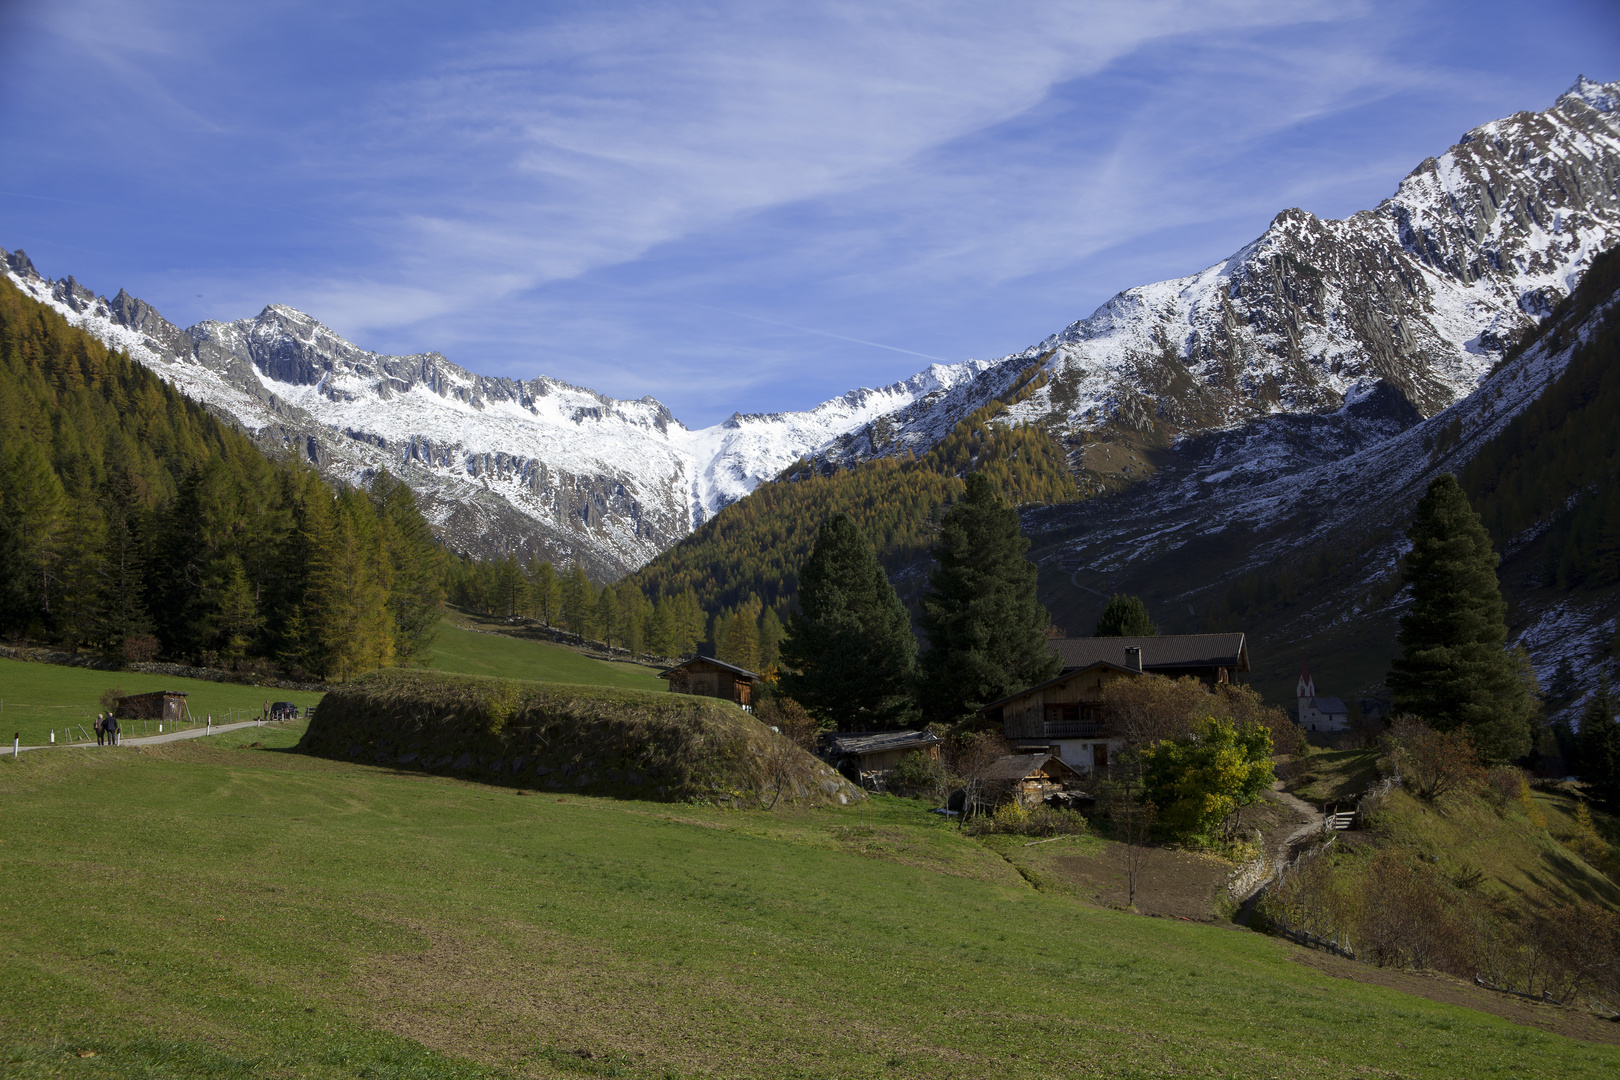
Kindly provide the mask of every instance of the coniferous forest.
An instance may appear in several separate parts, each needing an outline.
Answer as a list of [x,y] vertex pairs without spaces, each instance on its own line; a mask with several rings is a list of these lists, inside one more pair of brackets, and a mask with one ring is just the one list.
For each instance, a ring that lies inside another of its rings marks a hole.
[[442,607],[443,555],[405,485],[383,474],[367,490],[335,489],[304,465],[268,459],[249,440],[128,358],[4,283],[0,283],[0,634],[74,650],[92,649],[133,661],[163,659],[341,681],[378,666],[411,663],[429,644]]

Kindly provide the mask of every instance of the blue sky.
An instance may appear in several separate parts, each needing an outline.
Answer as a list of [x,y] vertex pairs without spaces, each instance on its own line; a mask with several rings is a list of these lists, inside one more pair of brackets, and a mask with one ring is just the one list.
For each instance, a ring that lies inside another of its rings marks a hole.
[[1236,250],[1288,206],[1335,218],[1378,203],[1424,157],[1441,152],[1469,127],[1521,109],[1545,109],[1577,76],[1620,79],[1620,6],[1609,3],[1223,3],[828,3],[586,4],[14,2],[0,3],[0,247],[25,249],[48,277],[71,274],[100,293],[126,288],[180,324],[253,315],[269,301],[296,305],[368,349],[404,353],[437,349],[473,371],[524,378],[544,373],[621,397],[657,396],[693,427],[742,411],[804,408],[850,388],[899,380],[932,362],[1001,356],[1040,341],[1128,286],[1194,272]]

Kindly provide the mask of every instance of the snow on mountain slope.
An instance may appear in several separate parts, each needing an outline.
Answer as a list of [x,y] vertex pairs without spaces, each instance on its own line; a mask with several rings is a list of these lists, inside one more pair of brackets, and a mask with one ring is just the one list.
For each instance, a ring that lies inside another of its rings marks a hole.
[[252,319],[202,323],[181,331],[144,303],[121,292],[110,301],[67,279],[45,280],[22,252],[2,253],[11,282],[255,435],[268,448],[294,451],[337,479],[356,484],[386,467],[412,485],[439,534],[457,549],[500,554],[512,551],[564,561],[581,560],[595,577],[615,577],[646,562],[714,513],[816,448],[911,402],[972,380],[985,364],[939,365],[891,387],[853,391],[804,412],[734,416],[714,427],[690,431],[653,398],[625,402],[545,377],[522,381],[477,376],[438,355],[386,356],[358,348],[303,312],[273,304]]
[[[1296,208],[1280,213],[1263,235],[1224,261],[1191,276],[1128,289],[1065,330],[990,365],[1016,371],[1040,363],[1050,378],[1046,386],[1007,413],[1005,422],[1035,422],[1071,446],[1095,448],[1116,436],[1156,446],[1278,414],[1324,414],[1366,397],[1381,385],[1393,388],[1422,415],[1431,415],[1469,392],[1515,339],[1569,291],[1596,253],[1620,241],[1620,83],[1597,84],[1583,77],[1546,112],[1522,113],[1475,128],[1442,157],[1421,163],[1378,208],[1328,222]],[[904,451],[937,438],[960,413],[923,399],[890,418],[879,440],[854,432],[826,456],[835,462]],[[1082,470],[1095,463],[1083,448],[1070,458]]]
[[803,412],[735,415],[715,427],[690,431],[655,400],[620,401],[546,377],[520,381],[477,376],[434,353],[398,358],[362,350],[303,313],[274,304],[252,319],[179,329],[124,292],[108,302],[69,279],[46,281],[20,251],[5,257],[11,281],[275,447],[297,451],[337,479],[355,483],[386,467],[410,482],[442,537],[456,548],[484,553],[520,552],[582,562],[598,578],[639,567],[711,516],[804,456],[834,466],[927,449],[1035,364],[1045,369],[1047,384],[1005,414],[1007,422],[1036,422],[1072,449],[1071,462],[1082,474],[1102,469],[1110,442],[1165,446],[1191,439],[1230,460],[1229,475],[1251,483],[1332,461],[1397,434],[1469,393],[1514,339],[1568,292],[1595,253],[1620,240],[1620,83],[1598,84],[1582,78],[1546,112],[1523,113],[1475,128],[1442,157],[1421,163],[1379,207],[1336,222],[1288,209],[1254,243],[1199,274],[1125,290],[1085,319],[1025,350],[994,360],[935,366],[887,388],[855,390]]

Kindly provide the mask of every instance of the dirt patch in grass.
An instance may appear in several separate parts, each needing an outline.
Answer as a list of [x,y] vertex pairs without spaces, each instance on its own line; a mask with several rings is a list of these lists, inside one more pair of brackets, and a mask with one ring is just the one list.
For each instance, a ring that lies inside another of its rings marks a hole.
[[[1148,848],[1138,880],[1136,908],[1145,914],[1158,915],[1202,921],[1217,921],[1216,897],[1233,870],[1233,865],[1215,856],[1162,848]],[[1091,855],[1062,856],[1053,860],[1053,873],[1083,897],[1102,906],[1121,907],[1128,902],[1128,891],[1121,854],[1122,844],[1108,843],[1101,852]]]
[[1293,954],[1294,961],[1332,976],[1387,988],[1436,1001],[1491,1014],[1517,1024],[1536,1028],[1586,1042],[1620,1045],[1620,1023],[1604,1020],[1581,1010],[1537,1002],[1477,987],[1439,973],[1405,971],[1378,967],[1344,959],[1327,953],[1301,948]]

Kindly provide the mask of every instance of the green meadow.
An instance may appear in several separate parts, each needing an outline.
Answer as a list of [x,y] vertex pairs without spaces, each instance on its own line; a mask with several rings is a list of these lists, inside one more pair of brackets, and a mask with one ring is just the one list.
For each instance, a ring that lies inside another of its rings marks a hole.
[[1582,1043],[1461,1008],[1327,976],[1294,960],[1294,946],[1235,928],[1126,915],[1032,887],[1001,855],[909,802],[885,798],[847,809],[742,811],[502,789],[293,753],[296,730],[256,729],[160,747],[0,758],[0,1074],[9,1077],[795,1077],[1586,1077],[1616,1076],[1620,1048]]
[[[189,709],[200,724],[211,713],[217,721],[259,714],[265,701],[290,701],[302,707],[318,703],[322,694],[120,671],[116,672],[0,659],[0,734],[8,750],[13,733],[20,734],[23,745],[45,745],[53,728],[60,742],[71,724],[73,738],[82,741],[77,725],[89,732],[103,692],[116,686],[128,694],[168,689],[187,693]],[[500,676],[537,681],[664,691],[668,687],[652,667],[599,660],[558,645],[475,632],[443,622],[425,664],[429,667],[450,672]],[[125,723],[125,736],[157,733],[154,721],[144,733],[137,721]]]
[[[265,701],[290,701],[302,707],[318,702],[322,694],[121,671],[105,671],[0,658],[0,735],[8,752],[14,732],[20,734],[22,745],[46,745],[52,728],[61,742],[68,725],[73,725],[72,737],[80,740],[79,725],[94,738],[91,725],[96,713],[102,711],[100,696],[110,688],[121,688],[125,695],[164,690],[188,693],[187,704],[198,725],[211,713],[217,722],[260,715]],[[142,731],[141,721],[123,721],[125,737],[156,733],[156,722],[148,722],[148,731]]]
[[657,677],[657,669],[626,662],[609,662],[586,656],[560,645],[468,630],[447,622],[440,624],[425,666],[441,670],[466,674],[487,675],[536,681],[608,686],[664,691],[668,689],[665,681]]

